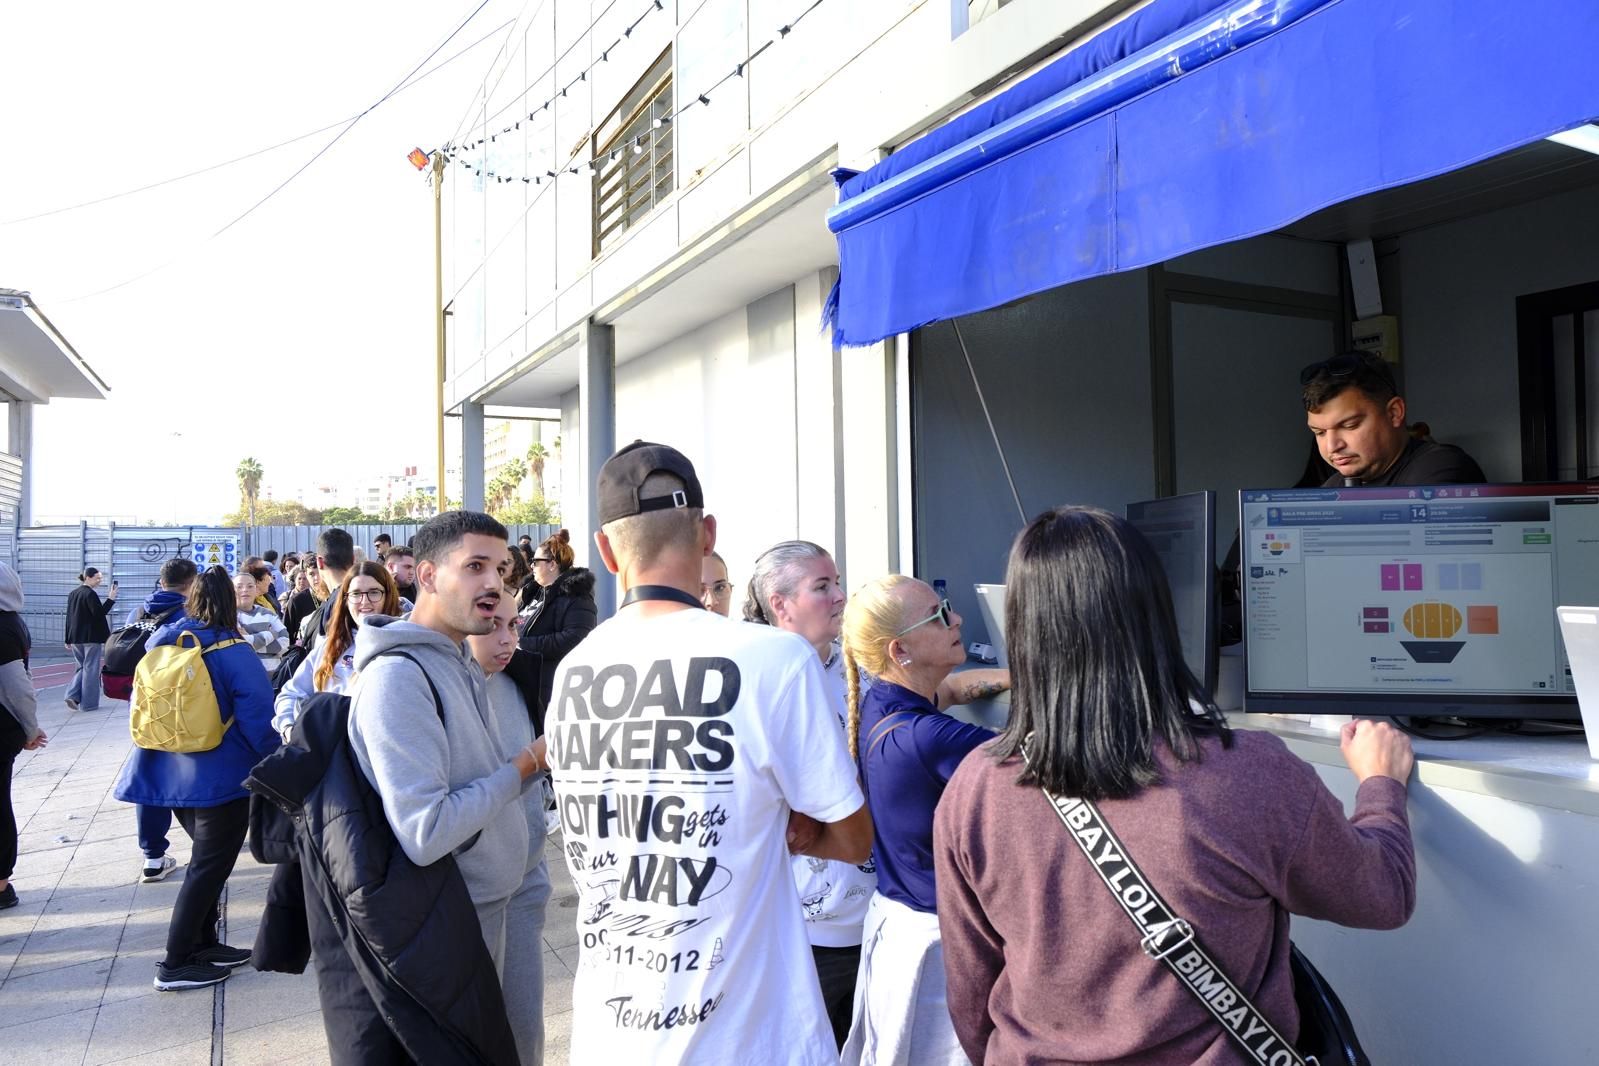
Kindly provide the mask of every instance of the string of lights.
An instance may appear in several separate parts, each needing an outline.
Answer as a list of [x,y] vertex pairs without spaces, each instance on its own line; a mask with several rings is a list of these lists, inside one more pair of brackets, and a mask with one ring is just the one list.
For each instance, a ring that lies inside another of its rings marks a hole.
[[[461,158],[460,154],[497,141],[497,137],[520,131],[522,119],[499,131],[458,146],[447,144],[438,150],[447,160],[497,184],[517,183],[543,186],[565,175],[587,177],[594,174],[603,161],[616,163],[626,151],[643,154],[649,134],[639,134],[628,143],[612,147],[606,152],[583,161],[577,161],[581,148],[575,151],[560,165],[531,170],[527,173],[509,174],[486,165],[484,161]],[[773,35],[753,50],[717,80],[686,99],[677,109],[655,117],[652,122],[652,131],[663,128],[694,107],[710,107],[714,94],[731,81],[744,78],[750,65],[776,44],[786,39],[802,21],[819,7],[825,0],[814,0],[802,10],[775,30]],[[567,94],[569,89],[585,80],[594,67],[590,66],[540,107],[529,111],[527,121],[534,120],[540,110],[546,110]],[[627,28],[611,49],[627,38],[652,11],[662,10],[661,0],[652,0],[652,5]],[[608,49],[602,53],[601,63],[607,61]]]

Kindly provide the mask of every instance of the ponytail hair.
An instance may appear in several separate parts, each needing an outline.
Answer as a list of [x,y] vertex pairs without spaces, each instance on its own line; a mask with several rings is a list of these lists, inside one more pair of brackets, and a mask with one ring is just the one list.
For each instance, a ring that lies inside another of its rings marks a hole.
[[904,575],[892,574],[869,583],[854,594],[845,608],[842,631],[842,649],[847,686],[848,719],[847,724],[849,749],[853,758],[859,758],[860,695],[859,671],[863,669],[873,677],[881,677],[889,663],[888,647],[903,627],[904,608],[900,591],[902,587],[917,580]]
[[799,579],[799,567],[816,558],[832,559],[825,549],[812,542],[801,540],[789,540],[775,545],[757,557],[747,588],[742,613],[745,621],[774,626],[776,621],[768,615],[770,599],[774,595],[785,598],[792,596],[796,590]]

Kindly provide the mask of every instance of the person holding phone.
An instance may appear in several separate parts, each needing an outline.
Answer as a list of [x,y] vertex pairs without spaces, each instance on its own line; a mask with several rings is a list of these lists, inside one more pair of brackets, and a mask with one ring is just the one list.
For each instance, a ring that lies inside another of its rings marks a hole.
[[108,618],[119,593],[114,581],[104,602],[95,590],[104,582],[104,574],[95,567],[86,567],[78,577],[80,585],[69,594],[66,607],[65,644],[78,665],[65,698],[66,705],[75,710],[94,711],[99,709],[104,645],[110,634]]

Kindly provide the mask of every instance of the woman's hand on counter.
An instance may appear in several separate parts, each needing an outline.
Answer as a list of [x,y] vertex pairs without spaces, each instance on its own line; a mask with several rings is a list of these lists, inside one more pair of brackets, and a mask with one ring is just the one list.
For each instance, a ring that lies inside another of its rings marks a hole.
[[1413,769],[1414,757],[1411,743],[1408,737],[1389,723],[1357,719],[1344,724],[1341,731],[1341,751],[1350,768],[1360,783],[1373,776],[1387,776],[1405,785]]

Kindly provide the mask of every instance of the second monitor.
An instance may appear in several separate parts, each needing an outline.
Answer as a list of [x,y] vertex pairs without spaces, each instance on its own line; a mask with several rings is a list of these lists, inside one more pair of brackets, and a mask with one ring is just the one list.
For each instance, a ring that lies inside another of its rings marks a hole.
[[1210,490],[1127,504],[1126,519],[1143,535],[1158,556],[1168,580],[1177,627],[1187,665],[1208,694],[1216,691],[1218,658],[1215,589],[1216,495]]

